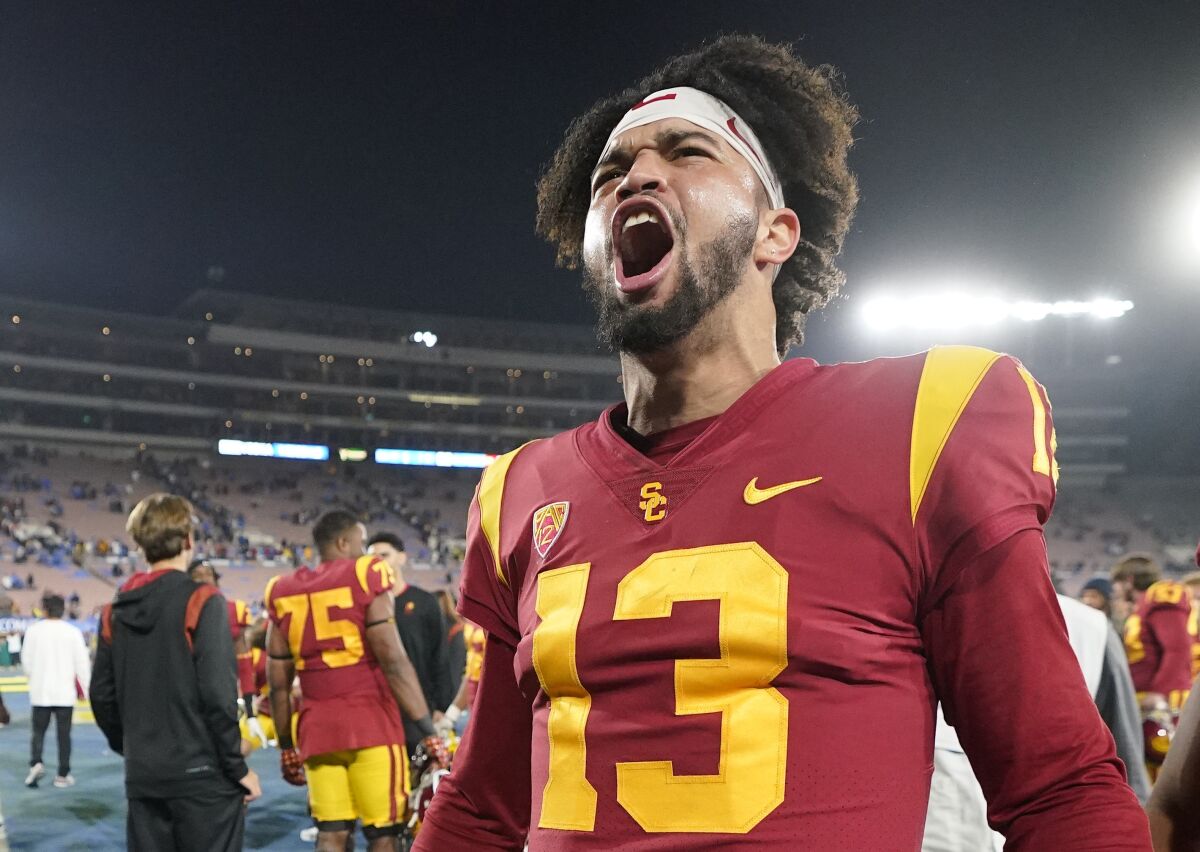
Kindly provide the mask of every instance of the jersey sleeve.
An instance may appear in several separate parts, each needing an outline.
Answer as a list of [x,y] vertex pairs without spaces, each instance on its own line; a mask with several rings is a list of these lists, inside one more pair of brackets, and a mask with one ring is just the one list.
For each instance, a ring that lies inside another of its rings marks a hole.
[[516,601],[519,582],[504,545],[521,531],[511,530],[511,524],[521,522],[505,503],[513,463],[525,445],[497,458],[483,473],[468,513],[467,544],[460,587],[459,611],[464,617],[480,626],[491,636],[495,636],[515,648],[520,638]]
[[365,555],[357,559],[354,564],[355,582],[354,586],[356,598],[363,602],[368,603],[382,593],[391,591],[395,584],[395,572],[386,561],[376,556]]
[[927,605],[936,601],[954,582],[955,570],[947,565],[962,566],[1019,531],[1042,528],[1053,508],[1058,473],[1054,453],[1056,446],[1051,409],[1044,390],[1015,358],[975,347],[938,347],[927,353],[917,394],[912,427],[910,467],[910,507],[928,594]]

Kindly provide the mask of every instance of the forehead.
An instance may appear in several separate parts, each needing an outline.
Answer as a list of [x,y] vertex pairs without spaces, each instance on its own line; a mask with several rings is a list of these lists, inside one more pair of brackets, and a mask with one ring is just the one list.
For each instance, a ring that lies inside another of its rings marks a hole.
[[657,147],[663,144],[677,139],[683,135],[697,134],[709,140],[727,154],[737,154],[736,150],[717,133],[685,119],[677,117],[667,117],[649,123],[627,129],[615,138],[606,149],[602,159],[609,159],[618,151],[629,154],[647,147]]

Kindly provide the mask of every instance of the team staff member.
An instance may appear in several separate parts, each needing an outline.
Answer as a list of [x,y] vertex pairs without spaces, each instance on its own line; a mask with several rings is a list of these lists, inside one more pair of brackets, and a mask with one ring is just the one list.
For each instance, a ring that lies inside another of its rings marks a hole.
[[[438,602],[432,594],[408,583],[403,572],[408,559],[403,540],[392,532],[375,533],[368,542],[367,552],[386,561],[395,574],[394,603],[396,624],[401,642],[415,671],[428,707],[435,709],[444,708],[452,699],[445,627]],[[409,754],[413,753],[423,737],[410,719],[404,718],[405,739]]]
[[214,587],[195,583],[184,574],[193,553],[193,506],[183,497],[159,493],[143,499],[129,516],[126,529],[150,564],[150,572],[134,574],[103,610],[90,696],[94,717],[113,751],[124,756],[128,804],[127,845],[136,852],[240,850],[243,844],[245,804],[261,796],[258,776],[247,767],[239,747],[237,671],[225,603]]
[[988,797],[988,818],[1014,852],[1145,852],[1149,831],[1070,649],[1049,574],[1042,528],[1055,498],[1054,432],[1045,392],[1015,359],[974,347],[941,347],[918,355],[828,366],[780,358],[796,340],[804,315],[836,294],[842,275],[832,264],[849,224],[857,189],[845,162],[855,116],[826,70],[807,66],[787,47],[747,37],[727,37],[671,61],[629,90],[600,101],[574,122],[539,185],[539,225],[565,260],[582,262],[603,340],[619,351],[625,399],[590,423],[501,456],[485,470],[470,510],[460,610],[487,631],[488,642],[470,730],[417,838],[417,850],[522,850],[654,852],[683,849],[917,850],[926,811],[936,701],[941,700]]
[[[371,850],[393,850],[402,831],[408,785],[408,769],[400,710],[413,720],[432,750],[444,756],[417,679],[394,627],[393,572],[386,561],[364,554],[365,529],[354,515],[340,510],[324,514],[312,529],[321,562],[315,570],[305,567],[270,580],[263,595],[270,622],[267,638],[267,672],[273,718],[279,745],[284,778],[294,784],[308,783],[310,808],[318,830],[318,849],[343,850],[358,819]],[[297,670],[303,697],[293,742],[291,689]]]

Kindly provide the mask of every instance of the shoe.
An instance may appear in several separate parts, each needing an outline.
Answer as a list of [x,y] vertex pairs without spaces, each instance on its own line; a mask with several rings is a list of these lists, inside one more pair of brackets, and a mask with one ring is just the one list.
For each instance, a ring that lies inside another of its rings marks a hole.
[[313,826],[300,831],[299,835],[301,840],[305,842],[314,842],[318,839],[319,829],[315,826]]
[[30,767],[29,771],[25,779],[25,786],[32,788],[36,788],[40,779],[45,776],[45,771],[43,763],[39,762]]
[[72,786],[75,784],[75,780],[72,775],[68,774],[65,776],[56,776],[52,784],[57,788],[67,788]]

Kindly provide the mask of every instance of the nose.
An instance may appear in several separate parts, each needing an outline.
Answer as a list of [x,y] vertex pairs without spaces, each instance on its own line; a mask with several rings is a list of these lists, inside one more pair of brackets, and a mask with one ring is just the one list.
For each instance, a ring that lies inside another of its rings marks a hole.
[[651,150],[644,150],[639,152],[617,189],[618,199],[622,201],[640,193],[662,191],[667,185],[665,162],[657,153]]

